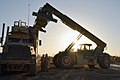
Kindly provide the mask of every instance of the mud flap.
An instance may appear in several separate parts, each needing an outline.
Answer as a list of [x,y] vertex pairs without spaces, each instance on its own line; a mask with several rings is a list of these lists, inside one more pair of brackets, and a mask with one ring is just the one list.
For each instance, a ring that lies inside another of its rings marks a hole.
[[29,73],[31,76],[35,76],[37,74],[36,69],[36,65],[32,64],[30,65],[29,66]]

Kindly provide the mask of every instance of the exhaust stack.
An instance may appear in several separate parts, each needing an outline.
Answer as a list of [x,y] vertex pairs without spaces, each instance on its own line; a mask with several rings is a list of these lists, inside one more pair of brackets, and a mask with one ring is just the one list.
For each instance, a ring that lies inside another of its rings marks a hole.
[[5,23],[3,23],[2,33],[1,42],[0,40],[1,46],[3,46],[3,41],[5,28]]

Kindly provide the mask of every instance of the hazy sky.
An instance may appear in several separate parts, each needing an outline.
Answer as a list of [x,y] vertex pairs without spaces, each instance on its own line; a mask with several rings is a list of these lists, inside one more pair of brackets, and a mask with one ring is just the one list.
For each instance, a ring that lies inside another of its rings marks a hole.
[[[68,0],[70,1],[66,0],[1,0],[0,3],[0,34],[1,36],[2,23],[5,22],[7,26],[8,25],[11,26],[13,25],[13,21],[18,20],[28,21],[28,4],[30,4],[30,25],[33,25],[34,23],[35,17],[32,16],[32,12],[34,11],[38,11],[38,9],[48,2],[49,3],[57,9],[68,16],[88,30],[94,34],[106,43],[107,43],[107,50],[104,51],[108,53],[111,55],[120,55],[120,36],[119,38],[120,32],[120,0]],[[71,42],[71,41],[75,39],[79,33],[75,31],[74,31],[65,25],[57,18],[59,20],[57,24],[52,22],[49,23],[46,27],[47,32],[45,33],[41,33],[40,35],[40,39],[42,39],[42,45],[40,48],[40,54],[47,53],[51,55],[53,55],[65,49]],[[84,37],[82,37],[77,44],[82,43],[92,43]]]

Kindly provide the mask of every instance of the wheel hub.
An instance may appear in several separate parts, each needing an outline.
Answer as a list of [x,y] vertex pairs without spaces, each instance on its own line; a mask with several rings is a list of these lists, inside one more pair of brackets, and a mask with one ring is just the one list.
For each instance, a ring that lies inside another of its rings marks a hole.
[[62,61],[65,65],[70,64],[71,60],[70,57],[66,56],[65,56]]

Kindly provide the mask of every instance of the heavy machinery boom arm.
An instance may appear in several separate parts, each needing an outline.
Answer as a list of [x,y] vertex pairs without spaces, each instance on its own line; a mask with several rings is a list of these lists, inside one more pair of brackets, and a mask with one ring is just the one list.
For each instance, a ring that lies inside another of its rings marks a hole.
[[[95,50],[99,52],[103,52],[105,47],[106,47],[106,43],[101,40],[87,30],[77,23],[67,16],[63,14],[59,11],[50,5],[51,4],[46,3],[46,5],[45,5],[38,11],[39,12],[34,15],[38,17],[36,18],[40,17],[37,15],[41,15],[48,16],[48,14],[51,15],[53,14],[62,20],[62,22],[74,30],[76,30],[91,40],[96,43],[97,46]],[[52,21],[57,22],[53,19],[51,20],[49,21]]]

